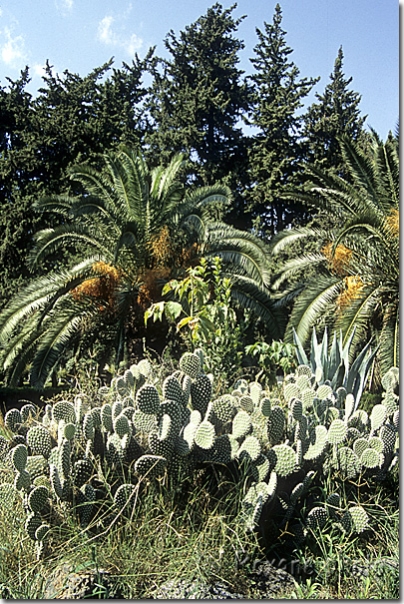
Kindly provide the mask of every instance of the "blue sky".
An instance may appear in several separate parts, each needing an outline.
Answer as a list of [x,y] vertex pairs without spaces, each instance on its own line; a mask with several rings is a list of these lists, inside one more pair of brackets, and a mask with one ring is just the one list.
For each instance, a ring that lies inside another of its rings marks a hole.
[[[113,57],[118,68],[123,61],[130,62],[136,51],[142,58],[150,46],[157,46],[156,52],[161,57],[165,52],[163,39],[171,28],[177,33],[204,14],[214,1],[198,0],[0,0],[0,85],[7,86],[6,76],[16,80],[21,70],[28,64],[32,78],[30,89],[33,94],[42,84],[41,77],[42,69],[47,58],[60,75],[65,69],[83,76]],[[367,122],[385,139],[389,130],[395,130],[399,112],[399,0],[279,0],[283,14],[282,28],[287,31],[286,42],[294,51],[291,57],[299,69],[301,77],[322,77],[315,90],[322,93],[329,80],[339,47],[343,47],[345,76],[354,78],[350,88],[362,95],[360,108],[363,115],[368,115]],[[263,29],[263,23],[272,21],[276,0],[238,0],[233,17],[247,16],[241,24],[237,35],[247,46],[240,56],[240,67],[250,74],[252,69],[249,59],[257,42],[255,27]],[[220,2],[228,9],[234,2]],[[315,100],[312,94],[308,102]]]

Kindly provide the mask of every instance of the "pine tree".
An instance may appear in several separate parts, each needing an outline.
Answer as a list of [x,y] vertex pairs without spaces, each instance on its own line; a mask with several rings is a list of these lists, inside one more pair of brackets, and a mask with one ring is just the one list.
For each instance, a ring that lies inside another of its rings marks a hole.
[[200,185],[208,185],[214,182],[223,181],[234,189],[236,179],[230,176],[245,164],[245,138],[239,122],[248,105],[248,88],[242,79],[243,71],[238,68],[238,53],[245,45],[233,35],[243,18],[236,19],[231,16],[236,4],[226,10],[217,2],[204,15],[177,35],[171,30],[167,36],[164,43],[171,56],[168,60],[156,59],[152,71],[154,78],[151,96],[148,107],[154,130],[147,140],[150,145],[150,159],[155,163],[167,162],[174,152],[182,152],[191,159],[188,167],[190,178]]
[[249,207],[261,230],[273,233],[282,229],[294,218],[297,209],[286,205],[280,198],[280,193],[286,184],[290,185],[298,179],[298,162],[303,156],[300,138],[302,126],[302,117],[296,113],[303,105],[303,101],[318,79],[299,78],[300,72],[295,63],[289,60],[289,55],[294,51],[285,43],[286,32],[281,28],[282,18],[282,9],[277,3],[272,23],[264,23],[264,31],[256,28],[259,42],[254,49],[255,57],[250,59],[256,72],[250,77],[255,86],[254,103],[249,115],[248,124],[259,129],[252,143],[249,156],[252,185],[249,197]]
[[309,145],[308,161],[321,169],[333,168],[342,175],[344,162],[341,153],[341,149],[338,138],[346,134],[353,141],[359,141],[364,134],[363,128],[366,117],[361,117],[359,106],[362,97],[356,92],[348,89],[354,78],[346,78],[343,71],[343,61],[344,57],[342,47],[340,47],[334,65],[334,69],[330,76],[330,83],[325,87],[323,95],[316,93],[317,103],[313,103],[309,108],[305,117],[305,126],[304,133]]

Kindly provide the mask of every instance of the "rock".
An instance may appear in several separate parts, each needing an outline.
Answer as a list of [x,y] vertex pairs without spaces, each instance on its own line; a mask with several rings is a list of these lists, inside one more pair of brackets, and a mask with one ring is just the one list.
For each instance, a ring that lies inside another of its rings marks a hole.
[[67,563],[63,563],[54,570],[46,581],[43,597],[43,599],[120,599],[124,598],[117,588],[113,579],[108,571],[101,569],[97,571],[88,569],[76,573],[75,566]]

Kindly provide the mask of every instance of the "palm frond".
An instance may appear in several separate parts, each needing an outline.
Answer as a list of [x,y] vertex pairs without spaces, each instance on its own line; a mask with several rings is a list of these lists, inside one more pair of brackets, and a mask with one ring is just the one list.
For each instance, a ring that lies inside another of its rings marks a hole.
[[294,328],[303,345],[308,341],[312,333],[312,329],[320,320],[324,320],[325,314],[329,309],[335,305],[335,301],[343,286],[343,281],[339,278],[331,276],[316,276],[296,299],[290,318],[285,337],[286,341],[292,342],[293,338],[292,329]]

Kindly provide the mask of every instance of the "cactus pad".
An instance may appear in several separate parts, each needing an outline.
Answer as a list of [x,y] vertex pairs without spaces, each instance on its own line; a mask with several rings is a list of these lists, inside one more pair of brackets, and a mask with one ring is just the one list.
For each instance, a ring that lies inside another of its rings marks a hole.
[[150,478],[162,475],[164,472],[167,464],[167,460],[164,457],[156,455],[143,455],[136,460],[134,468],[136,473],[141,476]]
[[372,431],[378,430],[384,423],[387,414],[387,410],[384,404],[376,404],[373,408],[371,413],[370,418],[371,427]]
[[215,429],[212,423],[208,421],[204,420],[199,425],[196,430],[194,440],[196,445],[198,445],[201,449],[208,450],[212,448],[214,442],[215,436]]
[[327,441],[333,445],[339,444],[345,440],[347,435],[347,427],[343,420],[339,419],[333,419],[329,427],[327,435]]
[[149,432],[157,427],[157,421],[155,415],[145,413],[138,409],[136,409],[132,417],[132,421],[135,429],[141,432]]
[[87,440],[93,440],[94,438],[95,432],[93,415],[92,415],[91,411],[85,414],[83,420],[83,430],[84,438]]
[[51,436],[49,432],[45,427],[41,426],[34,426],[29,429],[26,437],[27,443],[33,455],[42,455],[46,458],[48,458],[50,454],[52,446],[52,440]]
[[274,470],[278,476],[284,477],[288,476],[293,473],[296,469],[296,454],[292,447],[288,445],[284,444],[279,444],[281,445],[276,445],[271,448],[268,454],[271,462],[271,457],[275,462]]
[[129,420],[126,415],[122,414],[116,418],[114,419],[113,424],[114,430],[118,435],[121,439],[122,438],[126,435],[130,436],[131,434],[131,428]]
[[310,510],[307,516],[307,525],[312,528],[317,528],[322,529],[325,525],[327,521],[328,517],[327,513],[325,509],[321,507],[315,507]]
[[115,506],[119,511],[124,513],[125,516],[129,517],[134,507],[136,500],[135,494],[137,489],[134,485],[125,483],[120,485],[115,493],[114,498],[114,502]]
[[299,388],[295,383],[291,382],[287,383],[285,383],[283,390],[285,399],[288,403],[290,402],[292,398],[296,398],[300,399],[301,393],[300,389]]
[[317,459],[321,456],[325,449],[327,442],[327,431],[326,427],[321,425],[316,425],[314,432],[314,442],[311,442],[306,452],[303,456],[305,460],[313,460]]
[[248,435],[242,443],[237,453],[237,457],[241,460],[245,458],[249,460],[256,461],[261,453],[261,448],[259,440],[253,435]]
[[263,397],[260,402],[260,408],[261,414],[265,417],[269,417],[271,413],[271,402],[269,398],[267,397]]
[[381,466],[383,462],[384,456],[375,449],[369,447],[364,450],[360,457],[360,461],[362,465],[366,468],[372,469]]
[[32,540],[36,540],[36,532],[38,528],[42,525],[42,521],[40,516],[36,513],[32,513],[28,515],[25,525],[25,528],[29,536]]
[[232,395],[226,394],[221,396],[213,402],[213,410],[216,417],[220,422],[224,424],[233,419],[236,403],[236,399]]
[[160,397],[157,390],[154,385],[150,384],[144,384],[138,391],[136,395],[136,399],[137,405],[140,411],[147,414],[157,414],[160,406]]
[[293,418],[298,421],[302,418],[303,412],[303,404],[301,400],[296,398],[290,402],[290,407],[291,413]]
[[366,530],[369,526],[369,518],[365,510],[360,506],[353,506],[345,512],[341,520],[342,525],[345,531],[349,532],[360,533]]
[[250,416],[247,412],[243,410],[239,410],[233,419],[232,424],[232,436],[235,438],[241,438],[245,436],[252,428],[252,424]]
[[271,413],[268,419],[267,428],[267,432],[268,438],[270,442],[276,444],[282,439],[284,430],[285,422],[285,415],[283,409],[277,405],[272,408]]
[[359,474],[361,467],[360,459],[352,449],[348,447],[342,447],[338,450],[337,459],[338,463],[338,467],[341,472],[343,477],[347,479],[353,479]]
[[20,411],[17,409],[11,409],[7,411],[4,417],[4,423],[7,429],[13,432],[17,432],[23,420]]
[[90,460],[86,458],[77,460],[74,464],[73,469],[73,481],[76,486],[80,487],[90,480],[93,473],[93,466]]
[[187,352],[181,356],[179,364],[180,370],[194,380],[197,376],[201,373],[201,361],[199,356],[193,353]]
[[208,376],[204,374],[200,374],[196,379],[191,385],[191,401],[192,409],[196,409],[200,411],[203,416],[205,414],[211,397],[212,391],[212,384]]
[[[174,375],[170,375],[164,380],[162,389],[163,399],[175,401],[181,405],[185,405],[185,396],[180,383],[178,379]],[[192,391],[192,384],[191,386],[191,393]]]
[[46,486],[37,486],[33,488],[28,497],[28,505],[31,511],[37,513],[41,512],[44,507],[47,500],[49,496],[49,492]]
[[18,444],[10,451],[11,459],[12,463],[14,467],[18,472],[22,472],[26,468],[28,453],[27,447],[23,444]]
[[25,469],[20,472],[17,472],[17,473],[14,480],[14,484],[15,488],[19,491],[23,489],[27,491],[30,487],[31,483],[31,476]]
[[105,430],[109,432],[113,431],[112,410],[111,404],[107,403],[101,407],[101,419],[102,425]]
[[62,420],[66,423],[76,423],[76,413],[74,405],[71,402],[63,400],[56,403],[53,407],[52,411],[53,419],[57,422],[62,421]]
[[30,403],[28,403],[23,406],[20,411],[21,415],[22,422],[24,423],[28,421],[30,417],[34,418],[36,414],[36,411],[34,405]]

